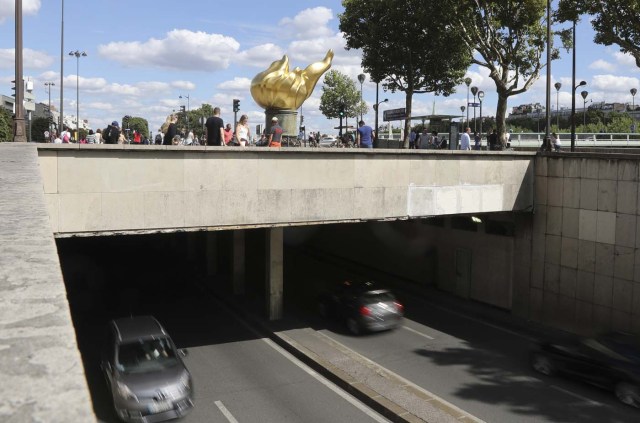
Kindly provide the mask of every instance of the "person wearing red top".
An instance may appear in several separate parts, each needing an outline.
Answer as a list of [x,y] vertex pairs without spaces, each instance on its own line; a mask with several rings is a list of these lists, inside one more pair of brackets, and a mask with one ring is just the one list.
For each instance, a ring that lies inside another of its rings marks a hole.
[[133,142],[137,144],[140,144],[141,142],[141,136],[140,132],[136,131],[134,131],[134,137]]
[[227,124],[224,130],[224,142],[227,146],[233,137],[233,132],[231,126],[231,124]]

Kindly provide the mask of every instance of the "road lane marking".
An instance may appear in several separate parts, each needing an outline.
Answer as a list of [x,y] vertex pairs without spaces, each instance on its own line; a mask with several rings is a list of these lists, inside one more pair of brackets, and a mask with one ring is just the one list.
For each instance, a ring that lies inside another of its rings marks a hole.
[[588,403],[595,406],[603,406],[603,404],[585,397],[555,385],[548,385],[552,388],[559,391],[578,399],[579,399]]
[[230,423],[238,423],[238,422],[221,401],[215,401],[215,404]]
[[430,336],[413,329],[407,326],[402,325],[404,326],[401,327],[409,331],[422,337],[426,338],[430,340],[433,340],[436,339]]
[[278,345],[269,338],[262,338],[262,340],[287,359],[311,376],[334,392],[341,397],[377,422],[382,423],[389,423],[389,421],[365,405],[355,398],[326,379]]

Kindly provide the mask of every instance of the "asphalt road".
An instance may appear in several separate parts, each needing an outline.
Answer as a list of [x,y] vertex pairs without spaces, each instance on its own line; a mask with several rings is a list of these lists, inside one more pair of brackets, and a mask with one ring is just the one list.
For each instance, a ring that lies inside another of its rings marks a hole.
[[640,412],[617,402],[612,393],[563,378],[545,378],[530,369],[528,360],[532,342],[529,336],[511,328],[503,328],[443,307],[434,300],[425,299],[396,290],[397,295],[405,306],[406,316],[403,326],[394,331],[357,337],[351,336],[341,323],[321,321],[315,314],[313,303],[316,294],[327,282],[354,276],[344,268],[296,254],[294,264],[287,267],[287,285],[285,289],[289,299],[289,310],[326,335],[371,360],[479,418],[487,422],[550,422],[611,423],[640,421]]

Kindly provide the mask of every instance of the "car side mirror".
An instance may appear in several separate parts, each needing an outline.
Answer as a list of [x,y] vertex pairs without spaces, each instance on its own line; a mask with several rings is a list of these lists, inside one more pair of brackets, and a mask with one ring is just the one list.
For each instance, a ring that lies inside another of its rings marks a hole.
[[189,355],[187,354],[189,354],[187,349],[179,349],[178,351],[179,355],[183,358],[187,356]]

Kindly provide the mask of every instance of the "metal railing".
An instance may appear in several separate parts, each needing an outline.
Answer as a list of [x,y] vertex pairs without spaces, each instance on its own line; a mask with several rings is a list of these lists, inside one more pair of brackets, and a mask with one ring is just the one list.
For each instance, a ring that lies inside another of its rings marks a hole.
[[[640,148],[640,133],[576,133],[575,143],[576,147],[633,147]],[[543,133],[512,133],[510,137],[511,147],[538,147],[542,144],[545,134]],[[563,148],[569,147],[571,142],[571,138],[570,134],[564,133],[559,134],[561,143]]]

